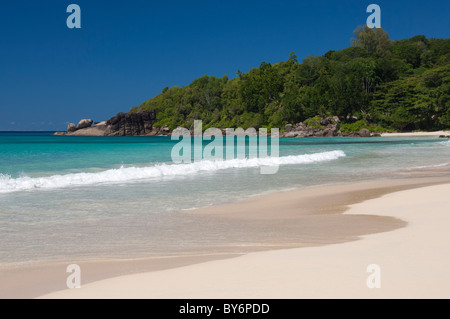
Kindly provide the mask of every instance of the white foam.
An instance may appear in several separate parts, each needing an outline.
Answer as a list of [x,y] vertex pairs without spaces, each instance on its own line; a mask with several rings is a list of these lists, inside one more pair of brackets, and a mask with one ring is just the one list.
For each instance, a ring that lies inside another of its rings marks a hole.
[[438,144],[446,146],[450,146],[450,140],[446,140],[448,141],[439,142]]
[[302,164],[309,164],[327,161],[335,160],[346,156],[343,151],[331,151],[327,152],[301,155],[280,157],[252,158],[254,159],[237,159],[222,161],[213,161],[205,160],[197,162],[185,164],[161,164],[145,167],[122,167],[118,169],[111,169],[100,172],[90,173],[77,173],[62,175],[56,175],[44,177],[30,177],[24,176],[16,178],[11,178],[11,176],[0,174],[0,193],[38,189],[52,189],[76,186],[128,182],[143,180],[167,176],[180,176],[191,175],[203,172],[211,172],[233,168],[248,168],[264,166],[272,166]]
[[442,164],[431,165],[423,166],[418,166],[410,169],[418,169],[435,168],[445,167],[449,166],[449,163],[444,163]]

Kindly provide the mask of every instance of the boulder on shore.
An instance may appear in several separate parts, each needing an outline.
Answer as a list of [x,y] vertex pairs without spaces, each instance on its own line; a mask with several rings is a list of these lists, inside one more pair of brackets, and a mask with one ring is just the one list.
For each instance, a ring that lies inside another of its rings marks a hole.
[[371,137],[370,131],[367,129],[361,129],[358,133],[360,137]]
[[76,131],[76,129],[77,129],[75,124],[73,123],[69,123],[67,127],[67,132],[70,132],[68,133]]
[[76,130],[78,130],[86,128],[91,127],[93,123],[93,120],[91,119],[82,119],[78,124],[76,127]]
[[108,128],[105,126],[95,126],[86,128],[78,130],[77,130],[74,132],[68,134],[66,135],[77,136],[107,136],[109,132]]
[[[142,111],[144,112],[128,113],[119,113],[104,124],[111,130],[106,134],[109,136],[130,136],[151,135],[155,135],[157,130],[153,128],[153,125],[156,121],[156,113],[153,111]],[[167,134],[169,132],[163,132]]]
[[285,132],[288,133],[292,131],[293,129],[293,125],[291,124],[286,124],[285,127]]

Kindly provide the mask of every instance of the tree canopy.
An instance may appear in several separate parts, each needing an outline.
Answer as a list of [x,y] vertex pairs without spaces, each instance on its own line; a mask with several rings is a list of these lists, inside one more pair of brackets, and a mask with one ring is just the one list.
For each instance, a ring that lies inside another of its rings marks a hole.
[[422,35],[400,41],[392,41],[384,30],[360,27],[354,31],[355,37],[351,40],[352,46],[339,51],[330,51],[321,56],[306,57],[300,63],[294,51],[290,53],[287,60],[273,65],[265,62],[245,73],[238,71],[235,79],[229,79],[226,75],[221,78],[204,75],[185,87],[164,88],[161,93],[130,111],[155,110],[157,115],[157,126],[168,125],[172,130],[178,126],[191,128],[194,120],[203,119],[203,128],[214,127],[256,127],[283,127],[288,123],[295,123],[318,116],[324,117],[337,115],[348,122],[362,120],[371,125],[397,130],[430,130],[450,127],[450,39],[429,39]]

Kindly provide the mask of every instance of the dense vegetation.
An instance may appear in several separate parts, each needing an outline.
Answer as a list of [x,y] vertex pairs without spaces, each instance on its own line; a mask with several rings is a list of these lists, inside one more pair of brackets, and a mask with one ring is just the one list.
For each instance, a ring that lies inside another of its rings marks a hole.
[[194,80],[189,86],[164,88],[161,93],[130,111],[153,110],[157,111],[157,126],[167,125],[172,129],[178,126],[191,127],[195,119],[203,119],[203,129],[210,127],[283,127],[288,123],[296,123],[315,117],[338,116],[345,120],[341,129],[349,131],[364,127],[374,130],[430,130],[450,127],[450,39],[428,39],[421,35],[398,41],[392,41],[384,30],[359,27],[355,32],[351,47],[338,51],[329,51],[323,56],[306,57],[300,64],[292,51],[287,61],[272,65],[264,62],[257,68],[252,69],[247,73],[238,72],[235,79],[211,77],[206,75]]

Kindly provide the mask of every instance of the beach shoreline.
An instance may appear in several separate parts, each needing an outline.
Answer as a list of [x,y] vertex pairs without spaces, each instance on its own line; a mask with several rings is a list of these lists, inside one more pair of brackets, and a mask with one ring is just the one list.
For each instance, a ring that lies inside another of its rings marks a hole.
[[[126,275],[175,269],[216,260],[221,260],[245,255],[260,251],[269,251],[287,248],[314,247],[356,241],[368,234],[381,233],[405,227],[407,222],[396,218],[375,216],[353,217],[342,214],[347,210],[348,206],[398,191],[450,182],[450,177],[421,177],[419,173],[418,177],[403,178],[341,185],[316,186],[303,189],[273,193],[248,198],[237,203],[204,208],[182,212],[187,215],[215,217],[218,221],[233,220],[237,223],[248,223],[255,224],[262,229],[283,236],[283,227],[289,225],[300,232],[307,232],[300,239],[304,242],[283,240],[272,238],[265,244],[258,247],[242,247],[223,252],[181,256],[162,256],[155,258],[146,258],[130,260],[122,260],[78,261],[83,271],[83,284],[92,283],[110,278],[116,278]],[[65,271],[69,261],[25,266],[0,267],[0,276],[3,288],[0,292],[0,298],[32,298],[48,294],[52,292],[66,289],[65,284],[68,275]],[[275,225],[275,230],[267,229],[268,225]]]
[[[236,258],[212,261],[166,270],[117,277],[96,282],[85,286],[80,289],[65,290],[41,296],[44,298],[290,298],[448,298],[450,294],[450,278],[446,275],[450,263],[448,242],[449,238],[447,229],[450,224],[450,214],[446,211],[450,202],[447,195],[450,190],[450,183],[428,186],[392,192],[379,197],[351,205],[344,215],[388,216],[405,220],[409,225],[392,231],[361,236],[360,240],[325,246],[275,250],[245,254]],[[380,288],[370,288],[367,284],[373,265],[380,270]]]
[[449,137],[450,135],[450,131],[444,131],[440,130],[442,131],[424,132],[426,131],[420,132],[415,132],[395,133],[383,133],[382,132],[381,137],[438,137],[442,136]]

